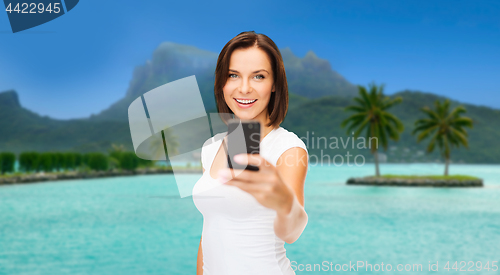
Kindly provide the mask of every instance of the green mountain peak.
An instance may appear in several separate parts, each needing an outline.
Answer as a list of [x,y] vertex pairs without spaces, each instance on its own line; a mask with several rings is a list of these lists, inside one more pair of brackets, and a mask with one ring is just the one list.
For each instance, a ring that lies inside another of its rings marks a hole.
[[0,92],[0,108],[21,108],[17,92],[14,90],[7,90],[9,91]]

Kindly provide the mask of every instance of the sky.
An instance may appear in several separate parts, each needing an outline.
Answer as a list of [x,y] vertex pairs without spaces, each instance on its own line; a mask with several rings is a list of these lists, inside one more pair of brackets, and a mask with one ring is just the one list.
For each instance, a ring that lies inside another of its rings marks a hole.
[[275,1],[110,1],[82,0],[75,8],[65,15],[37,27],[18,33],[12,33],[6,12],[0,12],[0,91],[16,89],[22,106],[39,114],[58,119],[84,118],[100,112],[125,95],[135,67],[144,64],[161,43],[167,41],[195,46],[218,54],[224,45],[240,32],[251,30],[268,35],[281,48],[290,47],[294,54],[302,58],[311,49],[320,58],[328,60],[334,69],[353,84],[384,83],[386,95],[407,89],[435,93],[463,102],[500,108],[500,19],[500,1],[463,1],[459,0],[425,1]]

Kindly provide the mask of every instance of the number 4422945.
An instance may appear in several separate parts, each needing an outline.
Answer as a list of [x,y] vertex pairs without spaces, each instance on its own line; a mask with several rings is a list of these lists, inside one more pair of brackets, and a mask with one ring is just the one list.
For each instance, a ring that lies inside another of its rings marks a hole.
[[50,3],[45,7],[43,3],[17,3],[17,5],[12,10],[12,5],[10,2],[6,9],[6,11],[10,13],[14,12],[21,13],[42,13],[47,12],[52,13],[52,12],[56,13],[60,13],[61,11],[60,4],[62,3]]
[[[489,261],[484,264],[480,261],[475,262],[471,261],[467,262],[466,261],[462,261],[458,262],[458,261],[453,262],[447,261],[444,267],[445,270],[450,271],[450,269],[457,271],[480,271],[484,269],[485,270],[492,271],[496,271],[498,270],[497,261],[492,261],[491,266]],[[454,264],[451,266],[450,268],[450,264]]]

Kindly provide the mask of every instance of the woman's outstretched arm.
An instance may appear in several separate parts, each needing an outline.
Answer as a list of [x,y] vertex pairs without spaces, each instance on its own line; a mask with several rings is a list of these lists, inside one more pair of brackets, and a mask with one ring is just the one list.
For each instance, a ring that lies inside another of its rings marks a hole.
[[[200,237],[200,241],[197,258],[197,270],[196,275],[203,275],[203,260],[202,243],[202,237]],[[202,168],[203,169],[203,173],[206,171],[204,170],[206,169]]]
[[296,241],[306,226],[308,218],[304,208],[304,203],[303,192],[305,179],[307,171],[307,153],[305,149],[298,147],[292,147],[284,152],[279,158],[276,166],[270,163],[264,158],[258,154],[240,154],[235,156],[234,159],[237,163],[255,165],[259,167],[259,171],[252,171],[241,169],[223,169],[219,170],[219,179],[222,183],[235,186],[249,193],[256,198],[259,203],[266,207],[276,210],[277,214],[274,224],[274,230],[276,235],[287,243],[292,243]]
[[307,172],[307,152],[303,148],[297,147],[292,147],[284,152],[278,160],[275,166],[258,154],[240,154],[235,156],[234,159],[237,163],[256,165],[259,167],[259,171],[252,171],[240,169],[223,169],[219,170],[219,179],[222,183],[235,186],[251,194],[261,204],[266,207],[276,210],[277,215],[274,224],[274,232],[279,238],[288,243],[292,243],[296,241],[302,233],[307,224],[307,216],[304,206],[304,184]]
[[292,191],[293,197],[289,199],[288,203],[284,204],[282,211],[277,211],[277,215],[274,223],[274,227],[276,235],[286,242],[289,243],[293,243],[299,238],[306,226],[308,221],[308,217],[304,207],[304,185],[307,172],[308,160],[307,152],[303,148],[297,147],[293,147],[284,152],[278,159],[276,167],[281,178]]
[[196,275],[203,275],[203,259],[202,244],[202,237],[201,237],[198,251],[197,262],[197,271]]

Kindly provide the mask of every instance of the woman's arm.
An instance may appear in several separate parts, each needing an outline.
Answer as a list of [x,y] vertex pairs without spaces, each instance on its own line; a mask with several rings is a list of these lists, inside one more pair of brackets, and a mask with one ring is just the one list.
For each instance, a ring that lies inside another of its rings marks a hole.
[[231,169],[227,168],[219,170],[219,179],[222,183],[235,186],[251,194],[263,206],[276,210],[277,214],[274,225],[274,230],[276,235],[287,243],[292,243],[297,240],[306,226],[308,218],[303,206],[304,203],[303,192],[304,183],[307,171],[307,153],[305,149],[298,147],[293,147],[283,152],[275,166],[258,154],[240,154],[235,156],[234,159],[237,163],[255,165],[259,167],[259,171],[252,171],[241,169]]
[[202,238],[200,238],[200,242],[198,251],[197,262],[197,271],[196,275],[203,275],[203,259],[202,244]]
[[[203,260],[202,243],[202,237],[200,237],[200,241],[197,258],[197,270],[196,275],[203,275]],[[206,169],[202,168],[204,174],[205,171],[205,170]]]
[[286,242],[289,243],[293,243],[299,238],[306,226],[308,221],[308,217],[304,207],[304,185],[307,172],[308,159],[307,152],[303,149],[299,147],[293,147],[283,153],[278,160],[276,167],[280,176],[285,184],[293,191],[291,193],[293,197],[288,200],[288,203],[284,204],[281,211],[277,211],[277,215],[274,223],[274,227],[276,235]]

